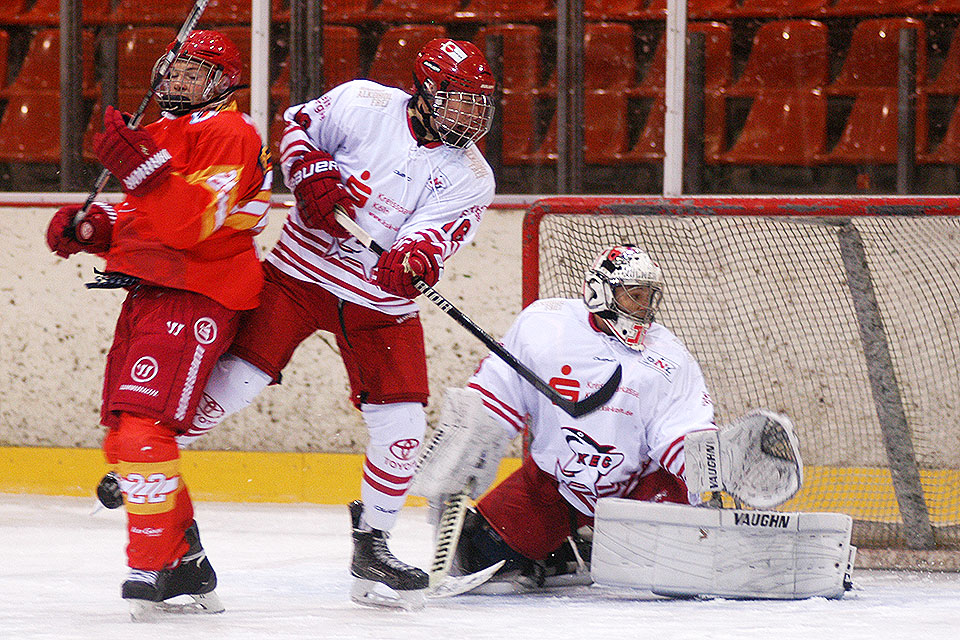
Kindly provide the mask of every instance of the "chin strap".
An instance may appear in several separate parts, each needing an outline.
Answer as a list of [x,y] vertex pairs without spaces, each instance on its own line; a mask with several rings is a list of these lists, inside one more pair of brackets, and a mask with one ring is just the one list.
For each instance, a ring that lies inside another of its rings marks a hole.
[[434,142],[441,142],[439,134],[430,127],[429,122],[431,111],[427,99],[418,87],[417,93],[409,100],[407,111],[412,130],[417,140],[418,144],[423,145]]

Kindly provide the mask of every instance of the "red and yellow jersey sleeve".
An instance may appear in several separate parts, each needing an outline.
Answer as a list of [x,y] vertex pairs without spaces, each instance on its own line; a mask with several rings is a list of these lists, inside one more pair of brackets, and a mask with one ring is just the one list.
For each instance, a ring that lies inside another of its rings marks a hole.
[[245,309],[254,307],[263,281],[253,237],[265,226],[271,190],[272,172],[269,155],[251,121],[232,106],[221,110],[200,112],[176,118],[164,118],[146,127],[173,158],[173,170],[166,180],[149,193],[139,197],[129,195],[117,209],[118,216],[111,249],[107,256],[107,269],[137,276],[160,285],[196,291],[214,299],[231,309]]

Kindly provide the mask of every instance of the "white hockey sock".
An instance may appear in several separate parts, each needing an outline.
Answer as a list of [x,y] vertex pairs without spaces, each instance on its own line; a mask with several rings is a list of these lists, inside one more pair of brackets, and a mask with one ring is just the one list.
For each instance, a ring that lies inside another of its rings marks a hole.
[[413,475],[417,457],[426,429],[425,415],[421,403],[398,403],[383,405],[363,404],[361,410],[371,438],[366,451],[361,488],[361,496],[364,503],[362,522],[375,529],[390,530],[397,520]]
[[214,366],[203,393],[190,429],[176,438],[178,445],[182,448],[190,444],[219,424],[227,417],[248,406],[271,381],[270,376],[248,362],[230,354],[224,354]]

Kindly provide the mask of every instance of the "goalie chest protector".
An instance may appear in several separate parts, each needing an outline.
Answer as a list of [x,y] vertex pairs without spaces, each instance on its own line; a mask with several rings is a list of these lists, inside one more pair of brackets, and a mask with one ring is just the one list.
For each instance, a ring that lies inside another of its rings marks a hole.
[[797,599],[812,597],[840,598],[849,587],[856,548],[850,545],[852,519],[844,514],[783,512],[708,508],[669,504],[659,504],[614,498],[602,498],[597,505],[591,565],[592,579],[599,585],[640,588],[665,596],[710,596],[734,598]]

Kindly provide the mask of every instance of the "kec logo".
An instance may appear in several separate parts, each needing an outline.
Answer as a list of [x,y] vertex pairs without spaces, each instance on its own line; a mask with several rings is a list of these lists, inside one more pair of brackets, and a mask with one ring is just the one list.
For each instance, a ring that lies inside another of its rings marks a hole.
[[143,356],[136,361],[133,366],[130,373],[131,377],[135,382],[140,383],[150,382],[158,373],[158,364],[156,360],[149,356]]

